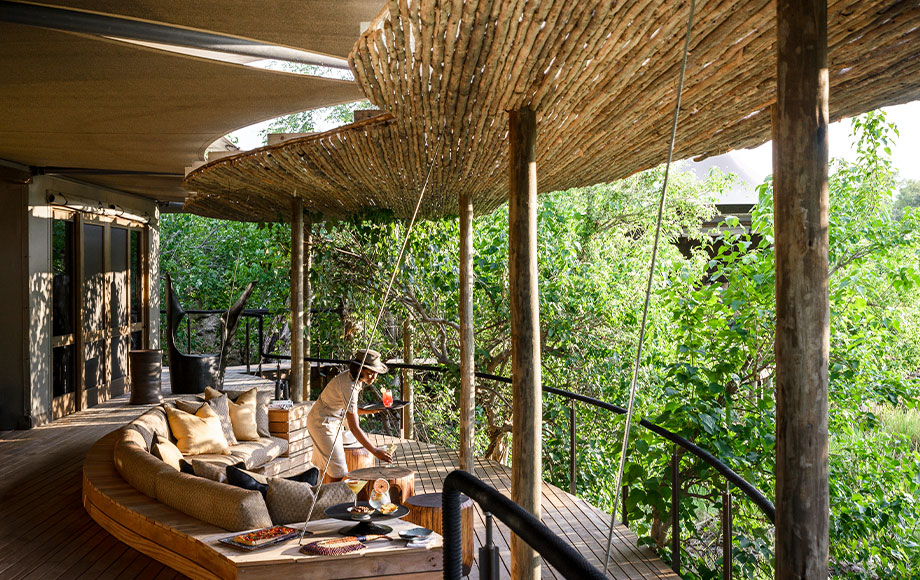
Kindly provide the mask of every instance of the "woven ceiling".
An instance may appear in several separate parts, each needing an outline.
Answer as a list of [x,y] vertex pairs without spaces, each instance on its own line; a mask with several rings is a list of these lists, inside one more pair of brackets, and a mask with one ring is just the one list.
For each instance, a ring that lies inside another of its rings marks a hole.
[[[538,112],[538,186],[541,193],[616,180],[664,162],[689,3],[654,2],[481,0],[392,0],[356,44],[349,58],[356,78],[372,102],[391,115],[323,134],[219,160],[190,174],[185,185],[195,192],[185,204],[189,211],[215,217],[255,221],[288,219],[291,194],[305,198],[305,210],[337,218],[374,208],[391,209],[399,218],[409,215],[428,172],[433,167],[422,214],[430,218],[455,215],[460,191],[471,191],[477,213],[489,212],[507,199],[507,111],[529,106]],[[676,158],[707,157],[769,141],[771,106],[775,99],[775,4],[765,0],[750,1],[698,1],[675,151]],[[843,0],[829,2],[830,107],[833,120],[920,98],[920,2]]]

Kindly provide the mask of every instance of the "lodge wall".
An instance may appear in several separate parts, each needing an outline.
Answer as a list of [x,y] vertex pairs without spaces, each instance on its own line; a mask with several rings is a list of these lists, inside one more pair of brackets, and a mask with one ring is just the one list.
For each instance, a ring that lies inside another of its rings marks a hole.
[[[54,365],[53,348],[61,342],[54,337],[52,327],[53,297],[52,235],[54,220],[64,213],[88,220],[116,220],[140,230],[139,244],[146,259],[142,271],[146,286],[141,309],[146,323],[143,335],[147,348],[159,348],[159,251],[158,210],[155,201],[76,181],[47,175],[30,176],[29,183],[16,183],[0,176],[0,189],[4,210],[0,215],[0,357],[0,429],[29,428],[49,422],[62,413],[61,399],[52,395]],[[91,405],[107,398],[108,392],[100,388],[88,398],[85,393],[79,402],[79,391],[62,414]],[[75,268],[82,268],[82,258],[77,258]],[[54,195],[57,203],[49,203],[49,195]],[[67,205],[60,205],[62,199],[67,200]],[[127,375],[127,367],[123,365],[122,371]],[[99,209],[114,206],[115,210]],[[81,372],[77,380],[84,380]]]

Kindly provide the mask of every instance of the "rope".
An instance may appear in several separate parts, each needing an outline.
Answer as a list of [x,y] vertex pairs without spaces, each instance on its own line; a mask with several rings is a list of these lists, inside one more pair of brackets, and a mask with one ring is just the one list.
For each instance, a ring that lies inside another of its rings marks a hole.
[[604,570],[605,576],[609,565],[612,539],[624,470],[628,443],[632,422],[639,370],[644,342],[649,305],[656,265],[663,213],[666,197],[669,173],[673,157],[684,79],[688,56],[695,5],[695,0],[690,0],[690,7],[680,73],[673,116],[667,162],[659,201],[656,226],[648,278],[645,294],[638,346],[631,384],[618,470],[615,482],[613,507],[608,534]]
[[[358,382],[367,359],[367,351],[371,346],[373,338],[381,320],[393,285],[413,228],[428,186],[435,163],[440,151],[440,142],[429,167],[424,184],[421,190],[404,238],[383,297],[374,325],[367,335],[367,344],[358,371]],[[300,533],[299,546],[302,542],[306,531],[306,525],[312,516],[319,493],[317,492],[313,496],[309,511]],[[333,449],[338,442],[344,427],[344,417],[339,423],[333,442]],[[327,460],[318,481],[319,486],[325,479],[326,473],[330,462]],[[345,408],[350,408],[358,389],[352,388],[349,399]]]

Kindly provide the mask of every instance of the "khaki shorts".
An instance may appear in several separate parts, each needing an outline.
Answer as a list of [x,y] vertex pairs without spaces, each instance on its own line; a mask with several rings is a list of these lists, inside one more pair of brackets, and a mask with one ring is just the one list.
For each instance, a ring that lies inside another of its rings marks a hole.
[[[322,472],[325,468],[328,477],[335,478],[343,478],[348,472],[343,444],[343,433],[339,431],[339,422],[346,420],[333,417],[324,417],[320,415],[308,414],[307,426],[313,443],[312,463]],[[329,465],[326,469],[327,460]]]

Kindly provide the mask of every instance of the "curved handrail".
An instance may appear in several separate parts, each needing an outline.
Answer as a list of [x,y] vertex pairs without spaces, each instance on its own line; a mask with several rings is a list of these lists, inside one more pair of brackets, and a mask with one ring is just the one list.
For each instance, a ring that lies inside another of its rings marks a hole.
[[[712,467],[746,495],[769,519],[771,523],[775,523],[775,505],[755,487],[713,455],[687,439],[643,418],[638,424],[645,428],[685,449]],[[572,399],[619,414],[627,414],[625,408],[587,396],[543,385],[542,390],[548,393]],[[388,363],[389,367],[440,372],[446,372],[443,366],[396,363]],[[512,380],[506,377],[486,373],[476,372],[475,377],[511,384]],[[304,360],[332,364],[347,364],[347,361],[309,357]],[[287,355],[265,354],[271,358],[290,359]]]
[[491,513],[505,524],[524,541],[533,548],[560,573],[567,578],[582,580],[600,580],[605,578],[604,574],[592,565],[578,552],[558,536],[537,518],[490,486],[469,473],[461,470],[455,470],[446,477],[443,484],[442,513],[444,579],[461,580],[462,570],[461,562],[462,558],[460,494],[462,492],[477,502],[487,512]]

